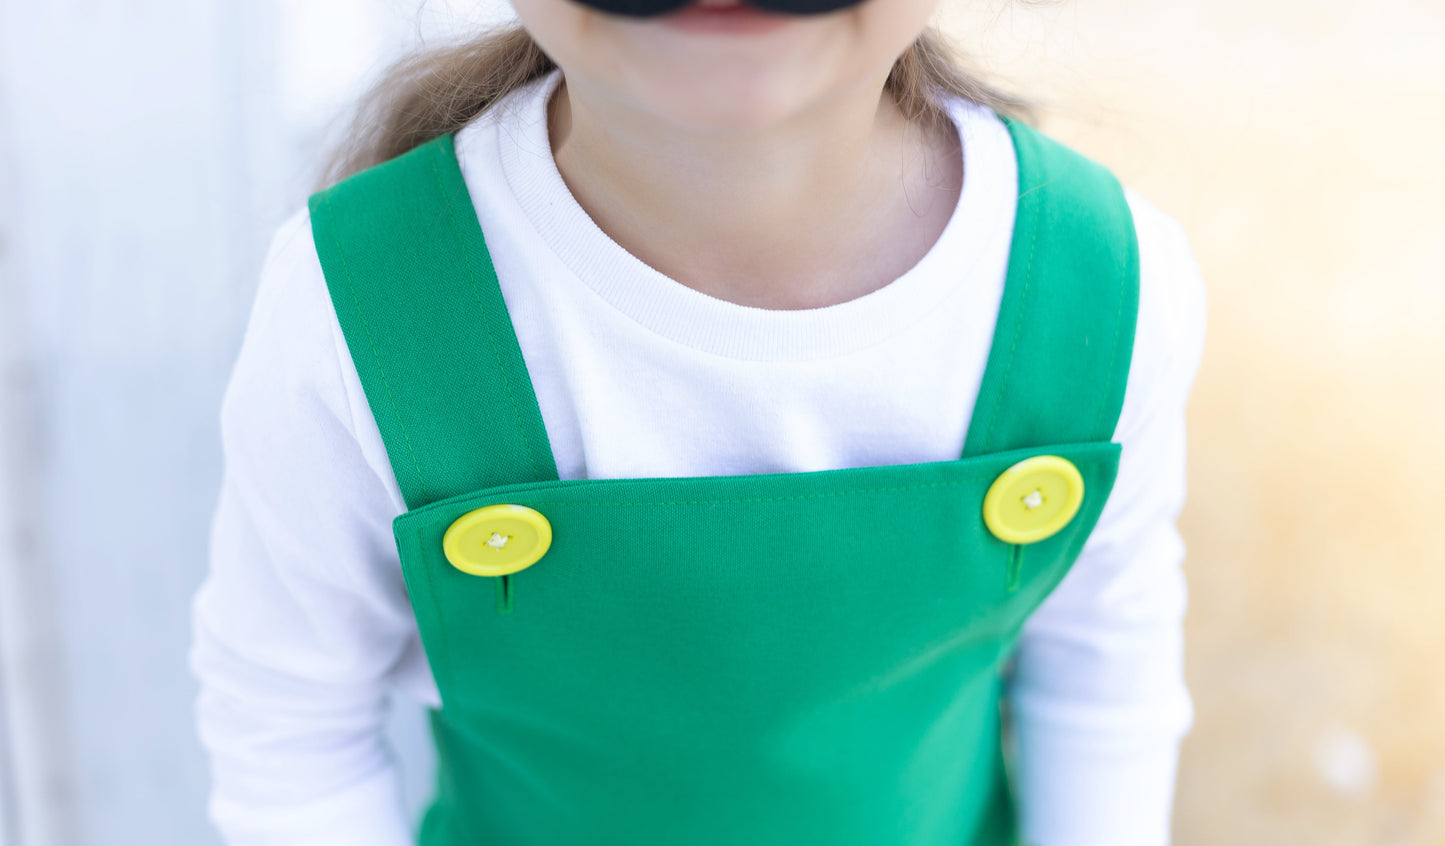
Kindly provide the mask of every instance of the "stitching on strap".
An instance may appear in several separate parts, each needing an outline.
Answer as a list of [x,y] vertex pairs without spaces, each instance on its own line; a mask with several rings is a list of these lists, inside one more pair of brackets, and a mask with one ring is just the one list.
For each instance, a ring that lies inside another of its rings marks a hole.
[[1019,298],[1013,338],[1011,342],[1009,355],[994,401],[994,405],[980,450],[985,453],[992,442],[992,436],[1011,375],[1012,364],[1014,360],[1018,342],[1025,320],[1027,298],[1032,280],[1032,269],[1038,232],[1039,207],[1037,203],[1032,210],[1030,249],[1025,275],[1025,283]]
[[[534,471],[541,468],[526,431],[519,402],[505,364],[499,341],[495,332],[485,332],[508,396],[510,407],[530,463]],[[460,254],[465,255],[476,297],[479,313],[485,316],[486,312],[481,282],[470,252],[465,249],[460,228],[453,212],[448,218]],[[441,174],[438,160],[446,153],[437,146],[431,160],[431,166],[439,187],[445,192],[445,182]],[[459,189],[458,193],[465,189],[464,183]]]
[[[327,228],[342,264],[342,268],[346,279],[348,292],[358,315],[374,360],[382,381],[397,427],[401,434],[416,473],[418,493],[423,501],[432,499],[426,492],[426,483],[415,451],[393,393],[374,338],[374,334],[357,297],[355,283],[345,252],[333,226],[328,224]],[[332,213],[331,190],[323,195],[322,202],[328,214]]]
[[1101,396],[1099,413],[1091,429],[1095,432],[1095,439],[1107,440],[1112,439],[1113,432],[1101,432],[1101,427],[1110,404],[1109,400],[1113,394],[1113,389],[1117,376],[1116,372],[1123,324],[1122,317],[1126,301],[1130,264],[1127,260],[1120,276],[1120,283],[1118,287],[1118,307],[1116,311],[1113,344],[1109,359],[1107,391]]

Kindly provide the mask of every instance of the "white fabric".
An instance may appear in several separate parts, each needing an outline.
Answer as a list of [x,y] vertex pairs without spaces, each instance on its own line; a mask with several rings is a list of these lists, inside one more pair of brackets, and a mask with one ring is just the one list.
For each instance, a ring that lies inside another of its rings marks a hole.
[[[960,102],[953,112],[965,152],[965,186],[944,234],[915,268],[874,293],[825,309],[770,312],[713,299],[663,276],[608,239],[570,195],[549,152],[544,104],[561,75],[557,70],[494,107],[458,134],[457,151],[531,376],[562,479],[794,472],[958,458],[988,352],[1008,255],[1018,179],[1007,131],[993,114]],[[273,242],[221,416],[227,470],[213,528],[211,573],[195,599],[192,665],[200,681],[198,726],[213,763],[212,815],[230,844],[392,846],[410,842],[391,759],[379,732],[392,685],[433,706],[439,701],[403,585],[390,523],[405,507],[333,312],[304,210],[286,222]],[[1131,374],[1116,438],[1124,447],[1116,488],[1081,558],[1024,629],[1009,695],[1018,737],[1017,780],[1024,835],[1034,846],[1150,846],[1166,843],[1179,740],[1193,719],[1182,676],[1183,546],[1173,524],[1184,499],[1184,405],[1202,351],[1204,320],[1203,284],[1180,226],[1130,192],[1141,249],[1141,309]]]

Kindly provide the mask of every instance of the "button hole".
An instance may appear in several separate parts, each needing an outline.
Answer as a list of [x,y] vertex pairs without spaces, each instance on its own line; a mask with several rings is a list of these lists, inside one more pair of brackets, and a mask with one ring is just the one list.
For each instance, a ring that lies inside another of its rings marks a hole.
[[1007,592],[1012,593],[1018,589],[1020,582],[1022,565],[1023,545],[1014,543],[1011,548],[1010,557],[1007,568],[1006,585]]
[[510,575],[503,575],[499,577],[497,584],[497,612],[500,614],[511,614],[513,611],[513,590]]

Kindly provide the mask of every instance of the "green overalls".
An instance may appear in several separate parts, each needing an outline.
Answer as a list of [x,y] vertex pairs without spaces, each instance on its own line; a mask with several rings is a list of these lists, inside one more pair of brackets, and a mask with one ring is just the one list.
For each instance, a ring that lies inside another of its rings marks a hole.
[[1018,840],[1001,739],[1002,668],[1026,618],[1062,579],[1093,529],[1114,482],[1121,447],[1110,442],[1123,401],[1137,312],[1138,264],[1134,228],[1121,188],[1109,172],[1017,122],[1008,123],[1020,167],[1017,218],[996,333],[961,459],[813,472],[713,477],[559,480],[534,392],[448,135],[311,197],[312,230],[336,312],[408,509],[393,523],[405,580],[443,706],[431,713],[439,757],[438,794],[421,827],[423,846],[691,845],[1002,846]]

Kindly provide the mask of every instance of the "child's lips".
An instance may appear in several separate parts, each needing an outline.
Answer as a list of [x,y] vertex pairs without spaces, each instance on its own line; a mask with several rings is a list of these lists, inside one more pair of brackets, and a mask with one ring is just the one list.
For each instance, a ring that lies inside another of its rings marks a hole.
[[787,23],[790,16],[765,10],[740,0],[697,0],[660,18],[663,23],[673,28],[697,32],[736,33],[753,33],[769,31]]
[[734,13],[758,9],[754,6],[741,0],[695,0],[682,8],[688,10],[704,11],[710,13]]

